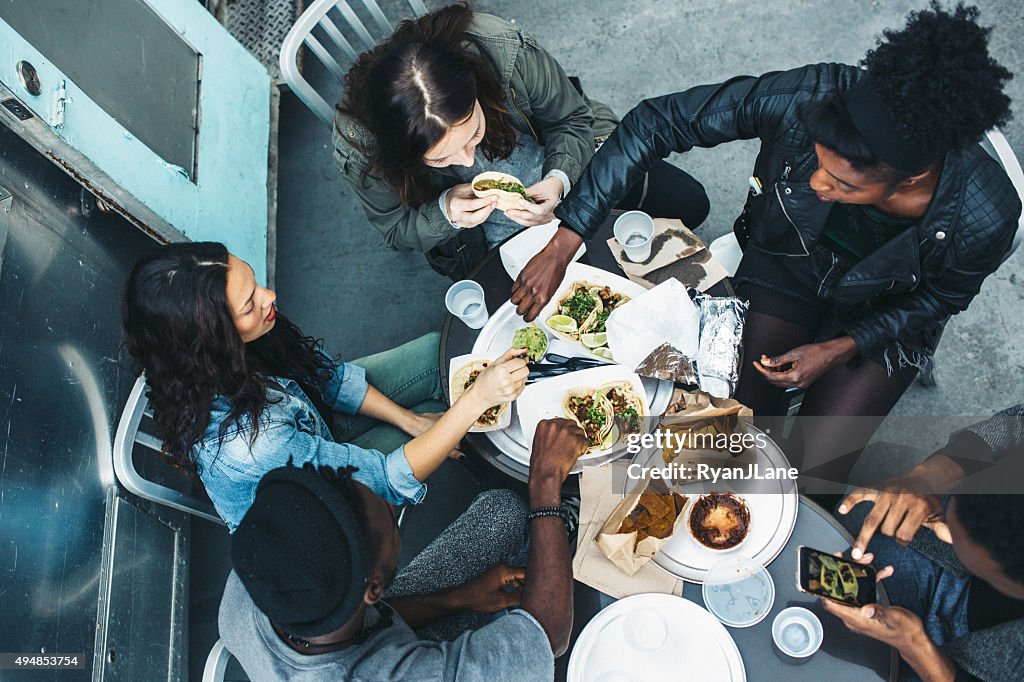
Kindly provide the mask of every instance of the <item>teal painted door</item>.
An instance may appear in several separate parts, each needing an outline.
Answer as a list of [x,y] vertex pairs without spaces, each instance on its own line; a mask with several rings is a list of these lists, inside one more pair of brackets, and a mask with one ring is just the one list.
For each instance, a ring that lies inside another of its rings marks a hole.
[[267,71],[195,0],[78,0],[66,3],[13,0],[0,8],[0,119],[136,225],[163,240],[212,240],[225,242],[236,255],[248,261],[261,279],[267,275],[268,190],[272,80]]

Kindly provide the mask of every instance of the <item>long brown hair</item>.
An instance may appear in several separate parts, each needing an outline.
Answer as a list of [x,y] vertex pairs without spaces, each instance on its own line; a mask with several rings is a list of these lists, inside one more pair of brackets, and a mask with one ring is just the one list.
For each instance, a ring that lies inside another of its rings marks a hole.
[[429,169],[423,162],[423,155],[444,137],[450,127],[467,119],[472,113],[475,101],[479,100],[486,122],[486,133],[479,147],[488,160],[507,158],[516,146],[517,134],[511,122],[497,74],[484,58],[468,49],[466,31],[474,13],[467,2],[446,7],[417,19],[403,21],[389,39],[359,57],[346,76],[346,93],[336,108],[369,130],[376,137],[370,149],[360,149],[370,157],[370,172],[380,175],[394,190],[403,203],[417,206],[437,197],[437,192],[430,182]]

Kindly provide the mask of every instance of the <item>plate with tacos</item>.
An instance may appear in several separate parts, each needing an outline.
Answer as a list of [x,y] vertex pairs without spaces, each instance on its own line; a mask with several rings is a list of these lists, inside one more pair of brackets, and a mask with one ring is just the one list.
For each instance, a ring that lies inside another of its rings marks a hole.
[[606,328],[607,320],[614,310],[630,300],[647,292],[645,288],[621,276],[584,264],[573,262],[567,267],[565,276],[552,298],[539,314],[537,319],[549,333],[573,344],[584,354],[613,361],[614,357],[608,347]]
[[618,446],[624,446],[629,434],[643,434],[647,429],[650,403],[642,381],[638,375],[619,365],[609,365],[575,372],[543,380],[526,387],[515,403],[524,440],[531,444],[538,423],[545,419],[560,417],[574,420],[586,432],[589,446],[581,461],[606,454]]
[[[452,405],[463,395],[489,363],[502,355],[494,352],[458,356],[451,359],[449,370],[449,393]],[[500,405],[492,406],[481,415],[469,430],[471,432],[486,432],[504,429],[510,425],[512,420],[512,403],[505,403]]]

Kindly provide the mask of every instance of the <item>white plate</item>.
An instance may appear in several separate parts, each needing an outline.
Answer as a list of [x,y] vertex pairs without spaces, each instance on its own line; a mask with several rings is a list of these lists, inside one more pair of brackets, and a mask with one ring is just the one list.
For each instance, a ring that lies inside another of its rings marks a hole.
[[[487,352],[470,354],[453,357],[450,362],[449,369],[449,396],[454,395],[454,386],[452,382],[457,371],[470,362],[478,360],[490,362],[502,355],[504,351],[500,352]],[[491,426],[479,426],[475,425],[470,428],[468,432],[486,432],[499,430],[507,428],[511,423],[513,410],[511,404],[500,416],[497,423]]]
[[[698,543],[683,524],[664,544],[654,558],[654,563],[668,572],[690,582],[702,583],[705,572],[719,559],[733,553],[740,553],[766,566],[777,557],[788,541],[796,524],[799,496],[794,480],[757,481],[758,493],[743,492],[743,481],[717,481],[703,481],[691,482],[678,487],[689,499],[683,512],[687,520],[693,503],[701,494],[713,492],[733,492],[747,503],[751,518],[750,533],[741,543],[727,550],[713,550]],[[757,448],[757,462],[762,470],[768,467],[788,468],[790,464],[781,450],[768,436],[764,435],[766,448]],[[646,462],[640,462],[645,467],[662,466],[661,451],[648,453]],[[748,425],[749,432],[755,435],[761,433],[757,428]]]
[[567,678],[568,682],[614,682],[633,680],[648,682],[678,682],[682,680],[697,680],[709,682],[745,682],[745,667],[738,648],[726,628],[709,612],[692,602],[678,596],[659,594],[641,594],[621,599],[598,613],[581,632],[570,656]]
[[[616,381],[629,381],[642,401],[645,417],[650,415],[650,399],[639,376],[621,365],[608,365],[579,371],[542,380],[526,387],[516,402],[520,425],[526,442],[532,444],[537,425],[541,420],[566,416],[563,409],[563,401],[567,391],[574,388],[589,388],[596,389],[606,383]],[[594,450],[581,457],[580,461],[599,457],[615,448],[614,442],[611,448],[600,450]]]
[[[525,229],[501,245],[499,252],[500,259],[511,280],[516,280],[523,267],[542,249],[546,246],[558,229],[559,221],[556,219],[549,223]],[[579,259],[586,250],[585,244],[581,244],[573,258],[574,261]]]
[[[610,287],[613,291],[626,295],[632,299],[646,293],[647,289],[627,279],[604,270],[583,264],[573,262],[567,267],[565,276],[555,293],[541,311],[537,318],[538,325],[543,327],[550,337],[563,338],[546,326],[546,320],[556,313],[558,302],[568,291],[570,286],[577,281],[584,281]],[[578,348],[579,356],[601,358],[592,353],[580,342],[567,342]]]

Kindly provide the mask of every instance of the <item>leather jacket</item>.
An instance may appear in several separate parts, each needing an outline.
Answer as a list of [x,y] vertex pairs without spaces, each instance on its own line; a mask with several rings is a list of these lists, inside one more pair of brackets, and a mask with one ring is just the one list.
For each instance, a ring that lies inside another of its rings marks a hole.
[[[756,77],[740,76],[721,84],[698,86],[682,92],[643,101],[623,119],[555,213],[563,224],[587,239],[607,216],[609,211],[655,160],[696,147],[710,147],[733,140],[759,138],[761,143],[752,174],[762,182],[763,193],[750,195],[733,228],[742,246],[751,245],[782,258],[804,256],[819,240],[832,205],[820,201],[808,183],[817,166],[813,143],[797,117],[798,104],[847,90],[863,73],[855,67],[841,64],[818,64]],[[946,154],[937,188],[927,211],[918,223],[851,267],[838,283],[836,297],[844,327],[863,355],[906,338],[925,334],[968,306],[986,277],[998,267],[1011,246],[1021,212],[1021,201],[1003,168],[978,145]]]

